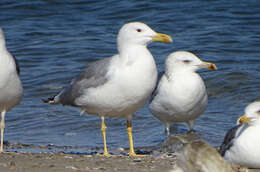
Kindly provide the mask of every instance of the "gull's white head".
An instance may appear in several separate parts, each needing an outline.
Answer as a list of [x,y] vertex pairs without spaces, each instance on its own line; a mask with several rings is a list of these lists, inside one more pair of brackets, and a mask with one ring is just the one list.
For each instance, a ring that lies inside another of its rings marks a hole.
[[[245,123],[253,123],[259,120],[257,119],[260,119],[260,100],[258,100],[254,101],[255,102],[249,104],[245,109],[245,114],[238,119],[238,123],[242,124]],[[260,123],[260,120],[259,121]]]
[[205,62],[201,60],[195,55],[192,53],[185,51],[178,51],[171,53],[167,58],[165,64],[166,72],[169,73],[175,72],[178,71],[189,71],[194,72],[199,69],[203,68],[207,68],[210,70],[216,70],[217,68],[215,64],[207,62]]
[[133,22],[123,25],[118,34],[117,40],[119,52],[123,46],[132,44],[141,45],[145,46],[154,41],[163,42],[172,42],[172,40],[170,36],[165,34],[159,33],[157,33],[150,28],[150,27],[143,23],[139,22]]

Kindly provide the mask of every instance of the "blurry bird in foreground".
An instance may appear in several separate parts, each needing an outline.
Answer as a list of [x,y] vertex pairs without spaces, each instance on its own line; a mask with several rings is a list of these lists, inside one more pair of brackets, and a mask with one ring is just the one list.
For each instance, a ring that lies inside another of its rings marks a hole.
[[216,149],[212,147],[208,144],[202,141],[197,141],[186,144],[181,151],[177,153],[177,160],[176,164],[173,169],[169,172],[235,172],[231,165],[224,161],[224,160],[216,150]]
[[228,131],[222,144],[219,151],[226,161],[243,167],[256,168],[260,168],[260,100],[256,100],[248,105],[245,109],[245,114],[238,119],[238,125]]

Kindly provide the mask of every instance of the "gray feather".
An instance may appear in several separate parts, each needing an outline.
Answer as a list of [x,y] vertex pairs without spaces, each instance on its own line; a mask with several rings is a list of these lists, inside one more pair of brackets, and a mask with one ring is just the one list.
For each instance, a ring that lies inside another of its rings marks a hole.
[[158,74],[156,86],[152,93],[152,95],[149,101],[149,103],[151,103],[155,97],[158,91],[157,88],[158,90],[158,86],[160,81],[162,77],[165,73],[163,72],[161,72]]
[[87,89],[91,88],[95,88],[100,86],[104,84],[108,81],[107,74],[109,66],[111,62],[111,58],[104,58],[106,59],[96,61],[91,63],[76,77],[72,80],[71,84],[64,88],[54,99],[54,104],[60,103],[64,105],[79,106],[75,103],[75,99],[79,97],[84,93],[85,93]]
[[220,156],[224,156],[227,150],[231,149],[230,148],[233,144],[234,138],[236,137],[236,133],[242,125],[240,125],[242,124],[238,125],[230,129],[227,133],[221,146],[220,145],[219,153],[222,155]]

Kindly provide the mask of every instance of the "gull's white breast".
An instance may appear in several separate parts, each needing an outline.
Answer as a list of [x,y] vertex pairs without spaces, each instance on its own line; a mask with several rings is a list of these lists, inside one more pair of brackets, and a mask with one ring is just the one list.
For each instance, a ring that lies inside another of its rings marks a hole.
[[127,58],[125,53],[123,58],[117,55],[113,57],[112,62],[109,69],[108,75],[109,81],[100,87],[87,89],[86,94],[80,97],[77,101],[84,101],[88,106],[85,110],[90,114],[95,114],[112,117],[126,117],[130,116],[141,107],[145,104],[147,100],[150,96],[155,86],[157,78],[157,71],[155,63],[153,57],[147,49],[141,51],[137,49],[136,50],[127,54]]
[[205,111],[207,104],[207,95],[205,86],[203,81],[199,75],[195,73],[187,72],[188,73],[183,72],[185,73],[173,75],[172,78],[168,78],[165,76],[161,79],[157,94],[150,106],[151,111],[156,117],[165,122],[186,122],[190,120],[196,119],[199,115]]

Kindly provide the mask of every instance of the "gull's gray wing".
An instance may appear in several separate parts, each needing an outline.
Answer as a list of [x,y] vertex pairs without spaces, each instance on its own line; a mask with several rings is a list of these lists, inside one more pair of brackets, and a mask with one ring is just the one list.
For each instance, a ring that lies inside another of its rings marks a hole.
[[233,144],[234,139],[236,136],[237,131],[243,126],[240,124],[230,129],[225,136],[224,140],[222,144],[219,149],[219,154],[220,152],[221,156],[224,156],[227,150],[231,149],[230,148]]
[[42,100],[46,103],[55,104],[60,104],[58,103],[65,105],[78,106],[75,101],[75,99],[82,95],[85,91],[86,89],[91,88],[95,88],[100,86],[106,83],[108,80],[107,74],[110,63],[112,58],[110,57],[111,58],[107,58],[90,63],[84,70],[82,70],[80,74],[74,78],[70,84],[66,87],[56,96],[47,100]]

